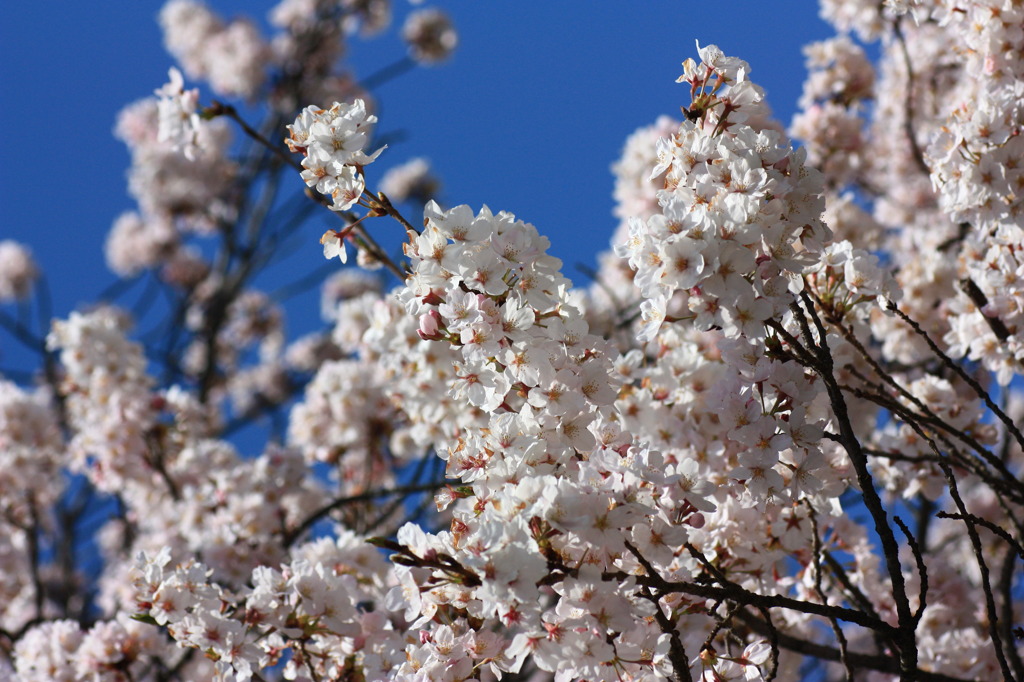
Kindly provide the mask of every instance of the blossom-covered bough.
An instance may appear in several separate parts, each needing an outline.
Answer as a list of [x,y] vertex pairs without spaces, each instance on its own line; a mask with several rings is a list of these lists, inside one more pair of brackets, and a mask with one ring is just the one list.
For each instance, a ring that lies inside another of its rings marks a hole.
[[[1024,412],[1015,381],[1024,358],[1023,144],[1024,6],[1010,2],[823,2],[823,13],[844,34],[806,48],[810,73],[789,138],[768,108],[749,64],[708,45],[684,62],[682,120],[663,119],[631,136],[615,170],[618,230],[589,288],[573,288],[539,229],[510,213],[435,202],[437,183],[421,160],[377,175],[388,154],[376,136],[373,95],[336,68],[345,34],[383,30],[392,10],[386,1],[286,0],[272,14],[280,33],[269,43],[244,19],[226,23],[193,0],[171,0],[162,13],[168,46],[181,65],[158,95],[125,109],[117,129],[134,153],[129,181],[140,210],[117,219],[106,248],[111,268],[126,278],[145,271],[169,294],[167,333],[149,347],[132,339],[130,312],[103,304],[54,322],[44,340],[20,315],[0,310],[2,326],[44,358],[38,384],[0,382],[0,596],[0,677],[22,680],[744,680],[777,679],[1024,680],[1021,580],[1024,557]],[[287,342],[281,307],[252,282],[309,214],[334,222],[320,240],[331,264],[355,249],[359,269],[332,270],[321,290],[327,332]],[[405,25],[412,60],[433,64],[455,47],[455,32],[437,10],[415,10]],[[0,242],[0,302],[29,298],[39,271],[23,246]],[[204,104],[185,79],[204,79],[217,96],[263,102],[268,119],[253,126],[228,102]],[[265,416],[274,427],[260,455],[240,456],[232,436]],[[82,533],[92,534],[100,569],[76,571]],[[882,44],[875,66],[851,35]],[[249,141],[240,151],[229,140],[233,122]],[[384,268],[398,278],[392,291],[371,270]],[[289,185],[301,193],[297,204],[276,201]]]

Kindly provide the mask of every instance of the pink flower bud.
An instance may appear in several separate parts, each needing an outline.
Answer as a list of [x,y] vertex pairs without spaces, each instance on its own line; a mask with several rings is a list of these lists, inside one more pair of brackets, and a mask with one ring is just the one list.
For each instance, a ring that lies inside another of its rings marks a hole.
[[431,310],[419,317],[419,327],[417,332],[421,339],[428,340],[437,340],[441,338],[439,331],[439,326],[441,319],[440,314],[435,310]]

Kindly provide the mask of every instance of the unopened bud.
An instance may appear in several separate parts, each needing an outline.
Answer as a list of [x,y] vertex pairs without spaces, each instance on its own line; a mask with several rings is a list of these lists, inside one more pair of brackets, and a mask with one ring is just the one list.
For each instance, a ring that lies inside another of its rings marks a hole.
[[440,331],[441,317],[437,310],[432,309],[426,313],[422,314],[419,319],[419,327],[417,332],[421,339],[426,340],[438,340],[444,337]]

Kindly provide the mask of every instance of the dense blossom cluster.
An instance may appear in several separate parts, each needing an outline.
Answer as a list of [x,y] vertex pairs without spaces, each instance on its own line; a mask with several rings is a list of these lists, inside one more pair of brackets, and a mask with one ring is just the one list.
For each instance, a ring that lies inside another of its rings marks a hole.
[[384,148],[368,154],[363,151],[370,137],[376,117],[367,113],[365,101],[357,99],[352,107],[336,103],[328,110],[308,106],[289,128],[288,146],[291,151],[303,153],[302,180],[322,194],[331,196],[333,203],[332,209],[340,211],[350,209],[366,189],[362,168],[375,160]]
[[116,620],[98,623],[86,631],[75,620],[55,620],[46,622],[28,631],[15,647],[16,664],[14,672],[17,679],[27,682],[48,682],[87,679],[116,679],[118,675],[144,675],[150,665],[150,660],[167,655],[172,648],[152,627],[129,618],[127,614],[121,613]]
[[146,372],[142,347],[125,339],[127,320],[112,309],[102,309],[89,314],[74,313],[68,320],[56,322],[47,342],[51,350],[59,350],[64,376],[61,388],[69,421],[75,434],[69,446],[70,458],[76,468],[91,468],[95,473],[94,481],[100,490],[118,490],[135,481],[145,486],[153,472],[146,463],[147,433],[156,422],[155,399],[151,379]]
[[265,72],[270,49],[252,22],[242,17],[226,23],[202,3],[194,0],[173,0],[165,5],[160,14],[160,21],[165,33],[165,42],[169,52],[177,59],[191,78],[206,80],[214,91],[222,96],[237,96],[250,98],[256,95],[266,76]]
[[189,563],[170,568],[171,558],[166,549],[154,555],[140,555],[134,588],[139,608],[156,624],[165,625],[180,645],[204,650],[225,678],[251,680],[254,671],[285,661],[285,679],[339,678],[358,670],[369,679],[384,679],[402,656],[403,637],[382,614],[363,611],[359,605],[382,601],[387,565],[379,553],[354,534],[343,534],[335,541],[325,539],[295,547],[290,561],[272,568],[269,561],[254,569],[247,585],[231,591],[210,579],[212,571],[200,563]]
[[635,282],[645,299],[642,309],[646,323],[640,337],[648,341],[656,335],[667,315],[669,300],[677,291],[686,294],[686,305],[699,328],[722,327],[727,336],[762,337],[765,320],[779,316],[785,309],[791,279],[802,271],[808,249],[817,250],[829,234],[821,222],[821,186],[815,171],[804,168],[802,154],[791,152],[787,141],[776,131],[751,126],[764,116],[761,89],[748,79],[749,66],[740,60],[725,57],[713,46],[701,50],[704,63],[686,62],[682,81],[690,85],[694,100],[691,113],[675,135],[659,142],[659,161],[651,175],[666,173],[664,190],[659,193],[660,211],[646,221],[634,219],[627,242],[618,250],[636,272]]
[[[40,385],[0,379],[0,678],[16,680],[517,680],[598,681],[828,679],[1024,680],[1024,653],[1019,645],[1024,448],[1018,377],[1024,355],[1024,274],[1021,147],[1024,6],[1014,1],[823,2],[823,15],[845,33],[804,49],[810,74],[788,135],[772,116],[747,62],[700,45],[678,81],[690,94],[681,122],[664,116],[630,136],[614,169],[617,229],[590,288],[574,289],[540,229],[508,212],[438,204],[439,182],[420,158],[376,176],[375,101],[339,63],[350,33],[382,33],[398,9],[386,0],[284,0],[272,11],[270,39],[247,19],[224,20],[196,0],[170,0],[161,12],[167,47],[180,64],[164,87],[122,112],[116,131],[132,151],[129,187],[139,207],[115,220],[105,250],[114,273],[165,288],[168,320],[147,347],[126,310],[107,303],[72,313],[35,336],[25,312],[39,273],[25,246],[0,241],[0,325],[43,357]],[[328,260],[356,245],[359,265],[401,276],[390,292],[382,272],[341,268],[323,279],[319,304],[326,327],[289,343],[281,295],[258,291],[253,282],[306,216],[275,193],[292,179],[302,205],[334,223],[321,240]],[[406,65],[443,61],[459,42],[448,17],[437,9],[405,10]],[[217,97],[266,104],[267,125],[251,127],[231,104],[202,101],[205,86]],[[400,258],[376,241],[386,222],[405,237]],[[877,65],[851,34],[882,45]],[[236,123],[251,142],[240,155],[229,132]],[[251,432],[263,426],[269,441],[253,453]],[[398,207],[423,211],[408,221]]]

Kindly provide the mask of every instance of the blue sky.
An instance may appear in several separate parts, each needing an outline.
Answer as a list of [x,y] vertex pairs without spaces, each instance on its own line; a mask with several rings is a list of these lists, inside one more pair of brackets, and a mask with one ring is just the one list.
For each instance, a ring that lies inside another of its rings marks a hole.
[[[462,40],[454,58],[442,66],[413,72],[378,89],[381,132],[403,130],[405,140],[391,146],[379,160],[379,171],[415,156],[428,157],[443,180],[445,203],[512,211],[548,235],[570,278],[583,282],[575,263],[592,264],[613,230],[610,167],[628,134],[661,114],[678,115],[688,93],[674,82],[684,58],[696,56],[694,41],[718,44],[726,53],[747,59],[778,117],[788,123],[805,76],[801,45],[830,35],[830,28],[817,18],[817,4],[742,0],[702,3],[665,0],[494,3],[474,0],[438,3],[452,15]],[[113,0],[99,4],[57,0],[45,3],[7,3],[0,26],[0,117],[5,133],[0,139],[0,236],[29,243],[54,288],[54,314],[63,316],[114,281],[103,262],[102,243],[113,219],[134,205],[124,186],[129,154],[111,133],[118,109],[163,85],[171,59],[164,50],[155,17],[163,3],[149,0]],[[354,40],[349,52],[356,74],[365,76],[405,54],[394,28],[387,39]],[[270,288],[323,264],[318,241],[324,225],[310,225],[307,243],[264,284]],[[226,18],[244,12],[262,22],[273,3],[263,0],[218,0],[208,3]],[[315,295],[288,314],[291,325],[303,331],[317,325]],[[0,335],[0,367],[15,359],[9,340]],[[403,0],[395,0],[397,23],[410,7]]]

